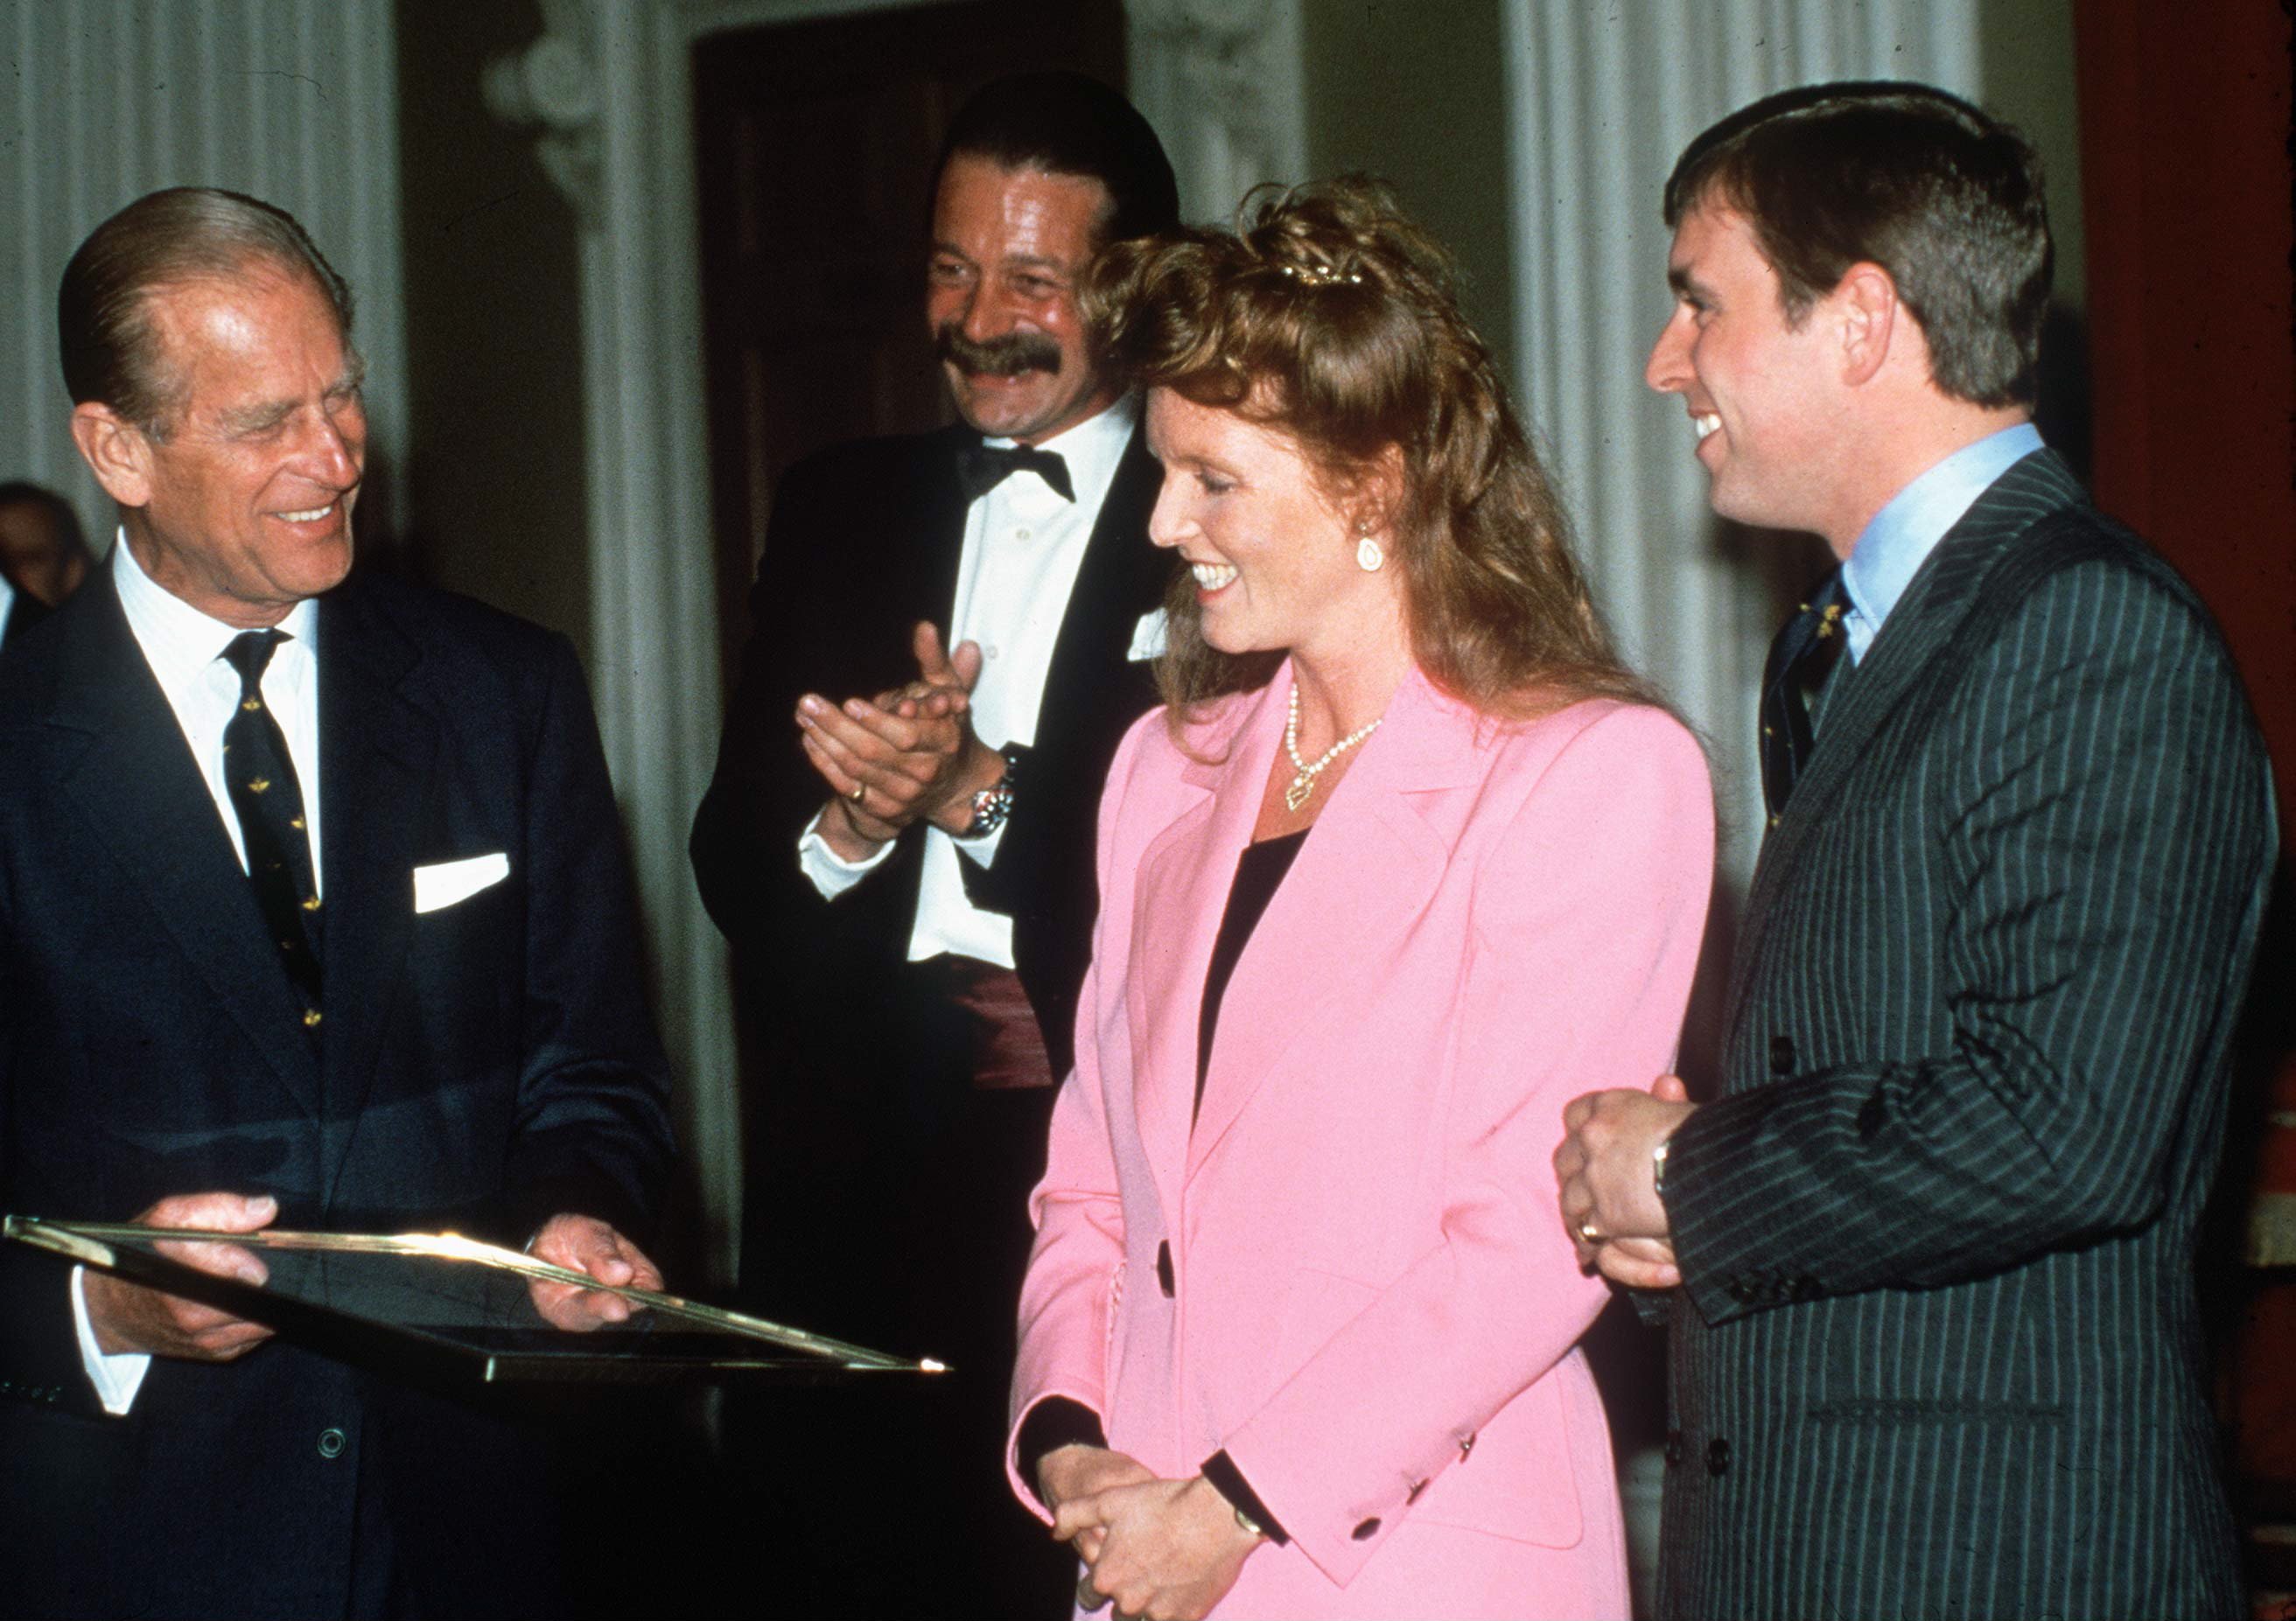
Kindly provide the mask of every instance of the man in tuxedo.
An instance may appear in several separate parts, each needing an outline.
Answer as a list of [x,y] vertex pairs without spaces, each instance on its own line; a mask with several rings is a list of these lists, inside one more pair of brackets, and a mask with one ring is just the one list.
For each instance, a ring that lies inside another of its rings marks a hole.
[[2192,1249],[2226,1126],[2228,1043],[2250,970],[2276,840],[2265,754],[2226,646],[2194,593],[2138,538],[2095,512],[2029,421],[2052,254],[2038,167],[2017,135],[1956,98],[1915,85],[1831,85],[1781,93],[1723,120],[1685,149],[1665,192],[1677,307],[1648,364],[1652,387],[1684,397],[1717,512],[1746,524],[1816,532],[1841,561],[1781,634],[1765,675],[1760,743],[1769,823],[1734,964],[1718,1100],[1694,1107],[1675,1078],[1577,1100],[1556,1161],[1562,1214],[1587,1261],[1630,1285],[1669,1323],[1671,1418],[1659,1605],[1664,1616],[1886,1615],[2220,1617],[2245,1613],[2201,1361]]
[[26,481],[0,482],[0,647],[52,611],[81,584],[93,563],[76,514],[69,503],[45,487]]
[[[16,651],[0,697],[0,1196],[7,1211],[246,1232],[270,1225],[390,1232],[452,1226],[619,1283],[659,1281],[641,1247],[670,1157],[664,1060],[636,987],[632,906],[611,797],[579,668],[563,640],[469,602],[349,570],[366,436],[348,289],[291,217],[252,198],[188,187],[146,196],[96,228],[64,273],[59,318],[76,445],[121,513],[110,567]],[[512,1429],[372,1367],[316,1354],[231,1313],[9,1245],[0,1256],[0,1558],[16,1613],[282,1615],[523,1612],[550,1606],[536,1456]],[[573,1329],[627,1316],[611,1295],[537,1291],[544,1315]],[[220,1244],[185,1252],[194,1265],[254,1282],[265,1270],[250,1248]]]
[[1067,1068],[1095,901],[1094,838],[1101,785],[1124,728],[1154,700],[1149,667],[1168,567],[1144,536],[1160,476],[1140,436],[1138,405],[1099,365],[1078,307],[1078,281],[1102,246],[1176,222],[1176,183],[1155,135],[1120,95],[1080,75],[1040,72],[993,82],[957,111],[935,171],[924,307],[959,423],[935,433],[838,445],[798,464],[781,481],[752,601],[753,631],[691,851],[703,900],[737,949],[749,1009],[768,1047],[767,1089],[753,1103],[742,1285],[758,1310],[955,1366],[935,1389],[842,1396],[775,1420],[775,1451],[792,1423],[824,1426],[787,1512],[811,1518],[784,1578],[841,1602],[875,1592],[917,1613],[1028,1613],[1059,1592],[1061,1560],[1003,1494],[1000,1455],[1017,1295],[1029,1237],[1025,1195],[1042,1168],[1053,1083]]

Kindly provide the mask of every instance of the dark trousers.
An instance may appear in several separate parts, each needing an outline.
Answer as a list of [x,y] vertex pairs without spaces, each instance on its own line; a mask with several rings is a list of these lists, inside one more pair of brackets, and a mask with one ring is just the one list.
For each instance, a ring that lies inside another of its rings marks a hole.
[[775,1034],[771,1089],[754,1116],[742,1278],[745,1305],[765,1317],[907,1356],[931,1356],[951,1365],[947,1374],[865,1376],[831,1384],[732,1394],[725,1424],[728,1467],[752,1504],[767,1584],[795,1614],[1033,1618],[1066,1613],[1074,1560],[1013,1500],[1004,1472],[1004,1440],[1018,1296],[1030,1239],[1025,1199],[1042,1171],[1053,1090],[980,1088],[970,1069],[980,1044],[940,972],[922,964],[906,970],[881,1000],[790,1016]]

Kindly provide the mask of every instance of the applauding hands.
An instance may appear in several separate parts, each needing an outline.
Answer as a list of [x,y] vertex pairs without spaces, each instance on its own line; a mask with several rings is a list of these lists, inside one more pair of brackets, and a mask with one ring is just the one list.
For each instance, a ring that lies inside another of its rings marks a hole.
[[801,697],[795,717],[807,757],[833,795],[820,821],[820,833],[842,859],[858,862],[919,820],[960,833],[972,823],[972,795],[996,783],[1005,771],[1003,758],[973,733],[969,702],[983,662],[979,644],[966,641],[945,654],[937,627],[921,621],[914,632],[913,649],[920,670],[917,679],[870,699],[850,698],[840,705],[812,692]]

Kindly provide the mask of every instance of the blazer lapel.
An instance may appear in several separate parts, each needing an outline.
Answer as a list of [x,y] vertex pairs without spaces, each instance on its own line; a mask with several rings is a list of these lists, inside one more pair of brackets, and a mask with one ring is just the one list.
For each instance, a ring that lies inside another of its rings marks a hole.
[[182,729],[134,638],[108,573],[85,589],[97,595],[80,622],[88,628],[68,643],[49,724],[86,734],[86,749],[61,765],[59,785],[78,804],[82,821],[132,878],[159,921],[304,1112],[316,1118],[321,1114],[319,1067],[302,1026],[303,1005],[288,979]]
[[1182,782],[1200,794],[1143,850],[1137,884],[1127,1000],[1134,1055],[1134,1106],[1141,1139],[1168,1220],[1177,1222],[1193,1112],[1198,1016],[1204,980],[1238,855],[1249,841],[1257,814],[1259,793],[1280,735],[1291,675],[1287,666],[1248,706],[1226,741],[1226,758],[1210,762],[1191,760],[1181,769]]
[[2083,498],[2080,487],[2055,454],[2043,449],[2015,464],[1989,487],[1932,550],[1836,700],[1830,700],[1821,721],[1818,744],[1778,823],[1764,842],[1748,900],[1745,928],[1734,955],[1729,1007],[1739,1009],[1766,923],[1790,883],[1800,856],[1815,832],[1824,826],[1869,746],[1982,596],[1987,580],[2017,540],[2044,517]]
[[353,586],[322,599],[319,643],[325,1009],[324,1068],[329,1122],[324,1171],[330,1200],[371,1085],[396,999],[404,989],[403,966],[413,928],[413,869],[421,858],[430,776],[438,745],[436,723],[406,697],[402,687],[420,656],[415,646]]
[[[1398,941],[1423,913],[1445,873],[1448,847],[1419,810],[1423,797],[1479,781],[1474,713],[1441,696],[1414,669],[1398,690],[1381,728],[1337,787],[1257,927],[1227,987],[1200,1109],[1187,1140],[1186,1175],[1193,1177],[1300,1039],[1346,1021],[1376,986]],[[1235,839],[1210,839],[1211,872],[1191,904],[1209,924],[1179,1002],[1191,1015],[1201,1002],[1203,971],[1240,854],[1250,834],[1278,741],[1291,680],[1288,666],[1263,700],[1264,746],[1251,750],[1250,770],[1233,775],[1221,798],[1242,807]],[[1196,1020],[1186,1018],[1186,1091],[1193,1092]]]
[[952,635],[955,605],[963,570],[964,541],[968,506],[957,472],[959,453],[967,444],[979,444],[980,436],[960,422],[941,431],[934,454],[927,458],[922,471],[924,484],[918,509],[924,515],[916,534],[922,578],[931,580],[931,610],[920,617],[932,620],[946,642]]
[[1144,428],[1136,428],[1109,486],[1077,575],[1048,668],[1045,709],[1078,692],[1128,649],[1142,598],[1155,602],[1174,564],[1144,538],[1144,523],[1161,479],[1161,468],[1146,449]]

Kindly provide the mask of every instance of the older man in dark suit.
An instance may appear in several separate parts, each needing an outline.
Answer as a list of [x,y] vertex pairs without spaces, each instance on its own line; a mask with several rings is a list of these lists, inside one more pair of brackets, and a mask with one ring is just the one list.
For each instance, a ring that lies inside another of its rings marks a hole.
[[[659,1281],[634,1236],[646,1231],[669,1157],[663,1060],[636,986],[632,910],[613,805],[580,673],[564,641],[469,602],[348,572],[366,438],[347,289],[294,220],[252,198],[191,188],[147,196],[97,228],[65,272],[60,316],[77,445],[122,514],[110,570],[27,636],[0,688],[0,1201],[8,1210],[247,1232],[272,1224],[392,1232],[452,1223],[615,1282]],[[384,1378],[272,1339],[264,1325],[9,1246],[0,1263],[0,1549],[13,1613],[284,1615],[521,1612],[545,1600],[509,1574],[537,1575],[531,1454],[504,1429]],[[627,1314],[613,1297],[581,1293],[548,1303],[563,1322]],[[247,1277],[260,1270],[247,1250],[218,1245],[201,1264]]]
[[1741,521],[1818,533],[1843,561],[1781,634],[1764,680],[1761,749],[1770,823],[1734,967],[1719,1100],[1693,1108],[1675,1081],[1578,1100],[1557,1160],[1563,1214],[1590,1261],[1625,1283],[1669,1287],[1672,1405],[1659,1607],[1668,1616],[1883,1615],[2224,1617],[2243,1612],[2203,1380],[2191,1252],[2224,1134],[2229,1038],[2251,962],[2275,839],[2264,752],[2227,651],[2194,594],[2137,538],[2098,514],[2029,422],[2051,250],[2038,171],[2022,140],[1972,107],[1921,86],[1837,85],[1783,93],[1724,120],[1685,150],[1665,196],[1677,308],[1649,362],[1652,386],[1684,396],[1718,512]]
[[828,1602],[898,1602],[915,1613],[1027,1613],[1059,1591],[1039,1530],[996,1496],[1015,1305],[1029,1240],[1025,1196],[1042,1167],[1053,1082],[1067,1068],[1095,902],[1093,846],[1098,794],[1123,730],[1154,700],[1149,668],[1169,564],[1144,536],[1159,480],[1131,400],[1093,354],[1076,298],[1081,273],[1103,244],[1174,223],[1176,184],[1156,136],[1119,94],[1076,74],[1037,72],[988,85],[953,119],[935,176],[924,308],[960,423],[935,433],[837,446],[793,468],[780,484],[752,602],[754,629],[691,848],[704,902],[737,947],[748,1004],[772,1046],[767,1091],[754,1101],[742,1282],[758,1308],[955,1364],[948,1381],[896,1412],[889,1392],[790,1417],[827,1425],[819,1463],[791,1479],[789,1514],[809,1517],[787,1577]]

